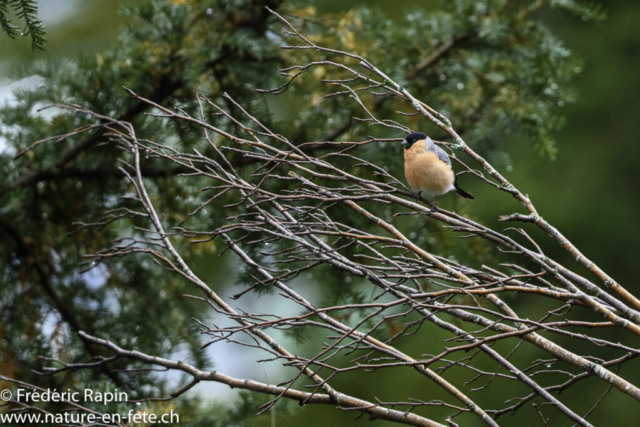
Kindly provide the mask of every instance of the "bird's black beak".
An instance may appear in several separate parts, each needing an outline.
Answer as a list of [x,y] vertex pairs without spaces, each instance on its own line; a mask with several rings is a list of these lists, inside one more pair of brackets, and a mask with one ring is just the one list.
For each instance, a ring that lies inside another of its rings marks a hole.
[[407,143],[407,142],[406,138],[401,144],[406,147]]

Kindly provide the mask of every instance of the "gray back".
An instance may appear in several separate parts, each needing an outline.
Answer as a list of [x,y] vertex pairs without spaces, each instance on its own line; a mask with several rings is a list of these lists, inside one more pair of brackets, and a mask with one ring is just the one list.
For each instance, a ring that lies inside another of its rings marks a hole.
[[429,151],[432,152],[438,156],[438,158],[447,164],[451,167],[451,162],[449,157],[446,151],[436,145],[430,137],[427,137],[426,143]]

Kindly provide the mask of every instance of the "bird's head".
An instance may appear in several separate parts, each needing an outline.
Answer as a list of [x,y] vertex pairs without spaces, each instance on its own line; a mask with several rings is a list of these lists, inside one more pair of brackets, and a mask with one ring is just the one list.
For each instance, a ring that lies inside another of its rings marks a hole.
[[419,141],[427,139],[427,135],[421,132],[414,132],[407,135],[402,143],[403,147],[404,145],[405,150],[409,149],[415,143]]

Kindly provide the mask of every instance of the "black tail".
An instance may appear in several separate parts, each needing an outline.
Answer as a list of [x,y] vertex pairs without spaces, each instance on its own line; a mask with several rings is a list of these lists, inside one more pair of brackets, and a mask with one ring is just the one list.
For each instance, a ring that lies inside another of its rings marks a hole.
[[467,193],[458,186],[456,181],[456,183],[454,183],[454,186],[459,194],[464,197],[470,199],[474,199],[474,197]]

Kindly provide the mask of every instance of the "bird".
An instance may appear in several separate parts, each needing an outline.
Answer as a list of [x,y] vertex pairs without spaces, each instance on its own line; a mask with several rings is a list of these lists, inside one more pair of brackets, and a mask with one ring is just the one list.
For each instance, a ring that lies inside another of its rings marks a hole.
[[402,143],[404,147],[405,171],[405,176],[410,188],[416,192],[416,202],[423,192],[435,199],[429,204],[434,207],[438,195],[443,195],[451,191],[455,191],[462,196],[469,199],[474,199],[474,197],[462,190],[457,183],[457,178],[452,168],[450,159],[447,153],[435,144],[432,139],[422,132],[414,132],[407,135]]

